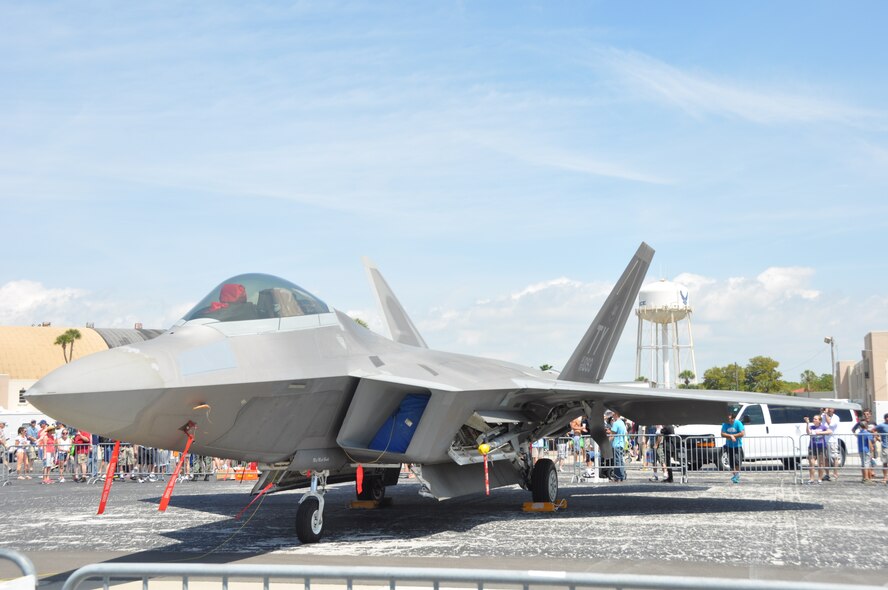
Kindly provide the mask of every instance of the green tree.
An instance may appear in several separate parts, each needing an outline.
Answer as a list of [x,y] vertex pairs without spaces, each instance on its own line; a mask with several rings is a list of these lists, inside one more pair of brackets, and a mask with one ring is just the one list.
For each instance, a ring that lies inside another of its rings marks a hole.
[[805,392],[810,392],[815,390],[816,384],[818,377],[812,370],[806,370],[801,373],[800,378],[800,385],[804,388]]
[[538,367],[542,371],[550,371],[554,368],[553,365],[546,363],[543,364]]
[[819,376],[815,382],[815,391],[828,392],[833,391],[834,383],[834,377],[832,374],[824,373]]
[[636,382],[641,382],[648,383],[649,381],[650,380],[646,377],[644,376],[640,376],[635,379]]
[[367,329],[369,329],[369,327],[368,323],[364,320],[360,318],[353,318],[356,323],[363,327]]
[[782,373],[777,370],[779,362],[769,357],[761,356],[757,356],[750,359],[745,369],[745,386],[747,391],[764,392],[777,392],[781,390],[781,381]]
[[741,391],[745,390],[745,369],[736,363],[733,363],[722,367],[714,367],[709,369],[704,372],[704,376],[703,385],[704,389],[721,390],[737,390]]
[[678,374],[678,378],[684,383],[679,384],[679,388],[692,388],[690,381],[696,378],[695,372],[686,369],[682,371]]
[[75,341],[81,339],[82,335],[80,331],[72,328],[57,337],[54,344],[62,347],[64,360],[66,364],[73,360],[74,345]]

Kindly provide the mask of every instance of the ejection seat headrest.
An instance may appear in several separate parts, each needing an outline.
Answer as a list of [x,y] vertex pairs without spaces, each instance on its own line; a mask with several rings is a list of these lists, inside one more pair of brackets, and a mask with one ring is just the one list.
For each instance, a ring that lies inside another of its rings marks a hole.
[[242,303],[246,302],[246,292],[245,287],[241,284],[228,283],[223,285],[220,291],[219,301],[222,303]]

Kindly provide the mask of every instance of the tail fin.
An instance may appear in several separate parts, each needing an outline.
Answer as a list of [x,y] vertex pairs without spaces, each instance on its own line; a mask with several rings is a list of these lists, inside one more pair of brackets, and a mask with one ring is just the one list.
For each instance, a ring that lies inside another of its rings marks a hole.
[[651,261],[654,253],[653,249],[643,242],[640,246],[611,292],[576,349],[557,379],[589,383],[598,383],[604,375]]
[[428,348],[426,343],[410,319],[376,266],[369,258],[364,257],[362,260],[367,271],[371,286],[381,309],[392,340],[400,343],[423,348]]

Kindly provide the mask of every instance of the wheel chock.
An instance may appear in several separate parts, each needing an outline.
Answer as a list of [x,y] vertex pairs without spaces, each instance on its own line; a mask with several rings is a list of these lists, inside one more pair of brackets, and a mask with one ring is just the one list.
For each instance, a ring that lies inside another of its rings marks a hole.
[[523,505],[523,512],[554,512],[559,510],[563,510],[567,508],[567,503],[566,499],[562,499],[555,502],[525,502]]
[[372,500],[358,500],[352,501],[348,504],[348,508],[355,509],[371,510],[380,508],[390,506],[392,501],[391,498],[384,498],[380,501]]

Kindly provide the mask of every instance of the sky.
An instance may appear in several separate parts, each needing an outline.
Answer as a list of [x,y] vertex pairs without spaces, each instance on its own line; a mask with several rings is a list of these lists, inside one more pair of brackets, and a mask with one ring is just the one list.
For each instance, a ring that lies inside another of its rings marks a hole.
[[[0,276],[0,325],[72,325],[168,327],[223,279],[244,272],[264,272],[289,279],[330,304],[384,331],[360,258],[373,259],[432,348],[562,368],[640,242],[657,250],[647,279],[678,280],[689,288],[697,372],[764,354],[778,360],[786,379],[797,380],[801,371],[830,372],[829,336],[836,338],[838,359],[859,360],[865,333],[888,329],[888,266],[884,247],[888,218],[888,36],[884,35],[888,4],[876,1],[841,4],[806,0],[781,2],[360,2],[0,2],[0,216],[4,244]],[[636,319],[632,316],[605,378],[611,382],[634,379]]]

